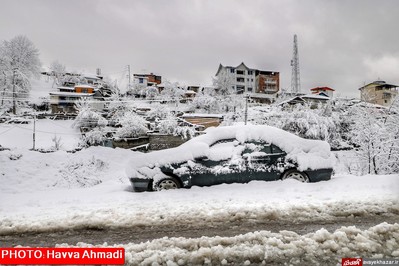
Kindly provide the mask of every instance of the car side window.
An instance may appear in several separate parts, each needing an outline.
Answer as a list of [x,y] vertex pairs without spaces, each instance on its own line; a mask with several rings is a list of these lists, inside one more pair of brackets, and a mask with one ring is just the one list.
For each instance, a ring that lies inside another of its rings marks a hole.
[[263,146],[260,151],[265,153],[267,154],[271,154],[272,152],[272,146],[269,144],[264,144],[261,146]]
[[247,142],[246,144],[245,142],[245,147],[242,153],[243,155],[262,156],[266,155],[267,154],[271,154],[272,152],[271,144],[270,143],[260,142]]
[[271,147],[273,155],[274,154],[281,154],[285,152],[283,151],[278,147],[277,146],[272,144]]

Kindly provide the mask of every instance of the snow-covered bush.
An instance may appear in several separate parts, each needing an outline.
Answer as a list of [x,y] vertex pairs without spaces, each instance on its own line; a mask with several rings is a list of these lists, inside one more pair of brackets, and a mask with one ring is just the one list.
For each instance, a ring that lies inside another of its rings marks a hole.
[[95,128],[87,132],[83,138],[83,146],[90,145],[101,145],[107,138],[106,139],[106,134],[102,128],[98,127]]
[[61,137],[57,137],[57,135],[53,135],[55,136],[52,139],[52,141],[54,144],[52,148],[56,151],[60,150],[62,146]]
[[161,119],[161,120],[166,118],[170,116],[171,115],[171,111],[170,108],[164,105],[158,103],[151,106],[151,110],[148,112],[147,117],[148,119],[152,121]]
[[178,122],[176,118],[172,116],[170,116],[160,121],[158,125],[158,129],[159,133],[164,134],[174,135],[175,130],[178,126]]
[[119,119],[119,123],[121,127],[116,131],[115,136],[117,138],[135,138],[145,134],[148,130],[147,126],[148,122],[142,117],[135,113],[131,111],[124,113],[124,115]]
[[181,136],[183,139],[187,139],[192,138],[195,134],[195,129],[192,127],[184,126],[180,126],[178,121],[176,117],[172,116],[170,116],[165,119],[159,122],[159,123],[157,127],[159,133],[177,136]]
[[104,126],[108,123],[106,119],[101,116],[98,112],[92,110],[92,109],[88,100],[82,99],[76,103],[76,107],[78,110],[78,114],[73,124],[73,127],[77,128],[82,127],[86,127],[93,128],[97,126]]

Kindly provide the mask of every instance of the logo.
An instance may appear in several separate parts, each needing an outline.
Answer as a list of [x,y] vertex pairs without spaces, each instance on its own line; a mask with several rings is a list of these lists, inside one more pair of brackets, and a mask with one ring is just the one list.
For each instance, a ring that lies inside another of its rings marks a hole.
[[342,266],[361,266],[363,265],[363,261],[362,258],[342,258]]

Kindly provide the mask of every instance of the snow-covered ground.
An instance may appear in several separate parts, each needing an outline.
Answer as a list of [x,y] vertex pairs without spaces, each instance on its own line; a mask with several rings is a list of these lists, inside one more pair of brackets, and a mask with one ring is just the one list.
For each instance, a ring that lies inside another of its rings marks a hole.
[[[0,145],[13,149],[0,152],[0,234],[15,232],[42,231],[77,228],[88,226],[108,227],[150,224],[159,225],[174,221],[185,223],[201,222],[210,224],[246,218],[305,221],[319,220],[380,213],[399,213],[399,174],[357,176],[346,173],[347,158],[352,158],[347,153],[339,154],[336,164],[336,175],[329,181],[314,183],[300,183],[294,180],[224,185],[209,187],[156,192],[133,193],[125,173],[125,169],[134,152],[129,150],[93,147],[74,153],[59,151],[52,153],[41,153],[30,150],[31,132],[26,137],[23,133],[31,124],[17,126],[0,124]],[[266,263],[313,264],[321,258],[337,258],[333,263],[341,263],[338,258],[365,254],[371,257],[399,257],[399,224],[382,224],[367,230],[361,230],[354,227],[342,228],[334,232],[322,230],[304,236],[288,231],[274,233],[263,231],[228,238],[222,237],[203,237],[198,239],[170,238],[159,239],[144,243],[133,243],[125,245],[128,263],[133,265],[154,263],[174,265],[201,264],[239,264]],[[38,126],[41,131],[52,132],[56,127],[54,123],[60,122],[60,133],[65,132],[75,137],[65,141],[66,146],[77,142],[76,131],[70,128],[69,121],[42,121],[48,128]],[[49,134],[40,146],[51,147],[53,134]],[[20,141],[15,140],[16,136],[20,136]]]
[[[37,119],[35,127],[35,136],[36,140],[35,145],[35,149],[51,149],[55,144],[53,139],[60,139],[61,150],[72,150],[78,147],[79,140],[81,135],[78,129],[72,127],[73,120],[63,120],[41,119]],[[11,123],[7,124],[4,123],[0,124],[0,145],[7,148],[13,149],[17,148],[26,150],[33,148],[33,141],[34,123],[33,118],[26,119],[30,124],[15,124]]]

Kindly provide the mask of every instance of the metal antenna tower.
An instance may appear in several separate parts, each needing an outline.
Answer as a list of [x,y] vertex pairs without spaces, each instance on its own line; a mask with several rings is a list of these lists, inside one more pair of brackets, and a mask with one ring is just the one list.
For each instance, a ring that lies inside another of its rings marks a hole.
[[295,33],[294,37],[293,52],[293,54],[291,62],[292,71],[291,82],[291,92],[297,94],[301,92],[300,79],[300,71],[299,62],[298,47],[297,36]]

